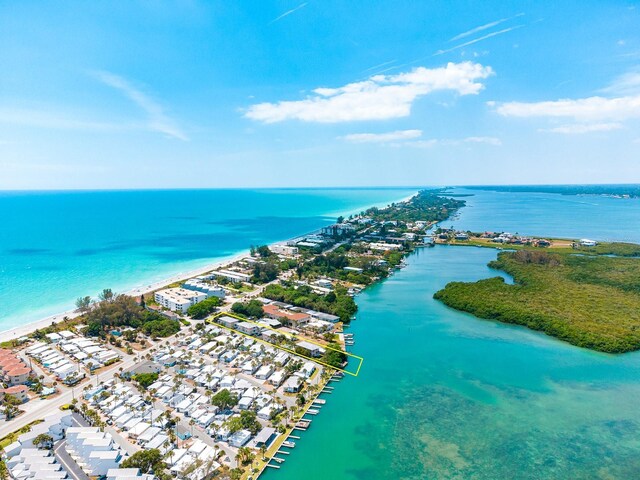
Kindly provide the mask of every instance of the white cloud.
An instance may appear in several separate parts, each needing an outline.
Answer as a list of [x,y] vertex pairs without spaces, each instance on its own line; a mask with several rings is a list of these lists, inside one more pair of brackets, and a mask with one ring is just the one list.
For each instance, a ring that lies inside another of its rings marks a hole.
[[298,10],[304,8],[307,4],[307,2],[305,2],[292,9],[289,10],[280,15],[271,21],[269,24],[270,25],[292,14]]
[[148,129],[166,134],[171,137],[186,141],[189,139],[181,130],[172,119],[168,117],[161,105],[144,93],[133,86],[124,78],[106,71],[94,72],[94,76],[103,83],[120,91],[147,114],[148,118]]
[[524,118],[535,117],[572,118],[579,122],[593,122],[610,121],[619,122],[627,119],[640,118],[640,95],[610,98],[598,96],[580,99],[563,99],[555,101],[529,102],[513,102],[501,103],[489,102],[488,106],[493,106],[498,114],[507,117],[517,117]]
[[406,140],[420,137],[423,134],[421,130],[414,129],[412,130],[404,130],[382,133],[359,133],[346,135],[340,138],[346,141],[354,143],[384,143],[388,142]]
[[568,124],[544,130],[543,131],[566,134],[582,134],[601,131],[608,131],[617,130],[623,128],[623,125],[619,123],[594,123],[588,124]]
[[402,143],[397,142],[388,144],[391,146],[398,147],[407,146],[417,148],[430,148],[438,146],[460,146],[466,144],[484,144],[492,146],[501,146],[503,142],[499,139],[494,137],[468,137],[461,139],[430,139],[404,142]]
[[412,105],[415,100],[434,91],[450,90],[462,95],[478,94],[484,87],[479,81],[493,74],[491,67],[469,62],[449,63],[444,67],[429,69],[421,66],[408,72],[394,75],[376,75],[366,80],[349,84],[336,88],[318,88],[304,100],[254,104],[245,113],[246,118],[267,123],[273,123],[293,119],[311,122],[330,123],[398,118],[410,115]]
[[494,137],[468,137],[464,139],[464,142],[469,143],[483,143],[495,146],[501,146],[503,142],[499,139]]
[[524,15],[524,13],[520,13],[512,17],[507,18],[503,18],[471,29],[455,36],[448,41],[456,41],[474,34],[494,27],[508,21]]

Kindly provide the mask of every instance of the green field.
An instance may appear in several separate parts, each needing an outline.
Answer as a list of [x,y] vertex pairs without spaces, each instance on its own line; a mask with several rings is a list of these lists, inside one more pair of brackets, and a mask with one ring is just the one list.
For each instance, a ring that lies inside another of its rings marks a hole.
[[508,285],[500,276],[472,283],[452,282],[433,296],[452,308],[471,313],[481,318],[521,325],[540,331],[575,345],[604,352],[621,353],[640,349],[640,259],[635,258],[571,254],[526,249],[499,253],[498,259],[490,263],[490,267],[504,271],[514,278],[515,285]]

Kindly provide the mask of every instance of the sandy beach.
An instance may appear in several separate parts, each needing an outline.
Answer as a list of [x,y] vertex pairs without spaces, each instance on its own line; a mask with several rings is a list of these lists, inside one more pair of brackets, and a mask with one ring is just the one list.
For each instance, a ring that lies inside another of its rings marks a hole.
[[[205,273],[232,263],[250,254],[248,249],[243,251],[215,262],[207,264],[199,268],[185,272],[180,272],[168,278],[146,285],[141,285],[124,292],[115,292],[135,296],[152,292],[169,284],[188,279]],[[57,323],[63,321],[66,317],[71,319],[79,315],[73,307],[69,310],[54,314],[41,319],[34,322],[30,322],[24,325],[0,332],[0,342],[3,342],[15,339],[28,335],[35,330],[49,326],[53,323]],[[320,232],[320,228],[288,239],[272,243],[274,244],[280,244],[291,240]],[[419,192],[417,192],[393,203],[404,203],[409,201]],[[353,214],[374,206],[380,207],[382,204],[377,204],[352,212]],[[349,214],[342,213],[345,216]]]
[[[137,287],[123,293],[127,295],[136,296],[152,292],[166,285],[191,278],[232,263],[248,255],[250,251],[246,250],[231,257],[208,264],[200,268],[186,272],[181,272],[163,280],[150,284]],[[49,326],[53,323],[57,323],[64,320],[65,316],[70,319],[79,315],[74,308],[57,314],[46,317],[40,320],[7,330],[0,333],[0,342],[16,339],[29,334],[35,330]]]

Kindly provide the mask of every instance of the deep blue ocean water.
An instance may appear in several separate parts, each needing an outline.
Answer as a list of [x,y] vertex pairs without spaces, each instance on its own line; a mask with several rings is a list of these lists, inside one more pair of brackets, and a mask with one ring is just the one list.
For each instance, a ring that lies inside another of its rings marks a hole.
[[256,245],[288,239],[331,223],[341,214],[358,212],[371,205],[382,205],[411,196],[417,189],[327,189],[100,191],[86,192],[0,192],[0,324],[0,332],[72,308],[76,297],[96,294],[105,287],[121,292],[141,286],[227,258]]

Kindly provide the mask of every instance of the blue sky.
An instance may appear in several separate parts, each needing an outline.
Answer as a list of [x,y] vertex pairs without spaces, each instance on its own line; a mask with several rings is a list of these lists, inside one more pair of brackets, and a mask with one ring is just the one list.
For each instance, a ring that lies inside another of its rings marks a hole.
[[412,185],[529,183],[640,183],[640,7],[631,2],[571,1],[556,2],[434,1],[258,1],[0,2],[0,189]]

